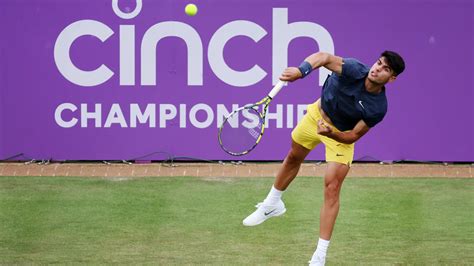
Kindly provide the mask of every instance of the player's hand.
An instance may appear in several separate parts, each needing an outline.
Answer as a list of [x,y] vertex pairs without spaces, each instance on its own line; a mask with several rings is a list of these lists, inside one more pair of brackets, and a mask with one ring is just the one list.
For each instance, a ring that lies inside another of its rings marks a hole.
[[324,136],[329,136],[332,132],[332,131],[331,127],[324,123],[324,122],[321,118],[319,121],[318,119],[317,129],[317,133]]
[[296,80],[302,77],[302,75],[299,69],[295,67],[289,67],[284,70],[279,79],[283,81],[287,81],[291,82]]

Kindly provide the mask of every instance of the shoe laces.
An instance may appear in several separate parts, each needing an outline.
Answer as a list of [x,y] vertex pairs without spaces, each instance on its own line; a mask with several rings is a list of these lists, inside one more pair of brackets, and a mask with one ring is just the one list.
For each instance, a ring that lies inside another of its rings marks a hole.
[[268,207],[266,208],[271,207],[269,208],[273,207],[277,207],[279,205],[277,204],[273,204],[275,205],[268,204],[263,201],[264,202],[260,202],[255,205],[256,209],[257,208],[264,206],[262,207]]

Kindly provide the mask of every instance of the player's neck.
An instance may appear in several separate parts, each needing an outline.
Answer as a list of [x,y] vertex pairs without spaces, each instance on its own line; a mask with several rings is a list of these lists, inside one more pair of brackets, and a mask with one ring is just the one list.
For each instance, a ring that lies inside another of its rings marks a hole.
[[371,81],[367,78],[365,80],[365,87],[368,92],[372,94],[378,94],[382,92],[384,85],[378,84]]

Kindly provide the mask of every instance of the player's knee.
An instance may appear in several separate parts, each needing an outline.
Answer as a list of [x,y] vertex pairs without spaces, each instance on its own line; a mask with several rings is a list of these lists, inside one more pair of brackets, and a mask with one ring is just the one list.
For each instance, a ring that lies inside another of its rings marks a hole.
[[299,153],[294,151],[295,150],[290,150],[286,158],[287,163],[294,164],[301,164],[304,160],[304,156],[300,155]]
[[337,181],[336,180],[329,182],[325,182],[325,186],[324,190],[325,200],[331,204],[337,203],[339,200],[340,185],[342,185]]

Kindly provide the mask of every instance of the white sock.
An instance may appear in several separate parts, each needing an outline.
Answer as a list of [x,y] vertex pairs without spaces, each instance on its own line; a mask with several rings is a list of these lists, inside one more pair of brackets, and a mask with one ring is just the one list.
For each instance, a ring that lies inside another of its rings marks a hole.
[[265,203],[272,205],[275,204],[281,199],[283,191],[276,189],[273,185],[270,191],[265,200]]
[[317,248],[313,255],[312,260],[319,256],[320,259],[324,259],[326,256],[327,251],[330,241],[331,240],[325,240],[321,238],[320,237],[317,246]]

